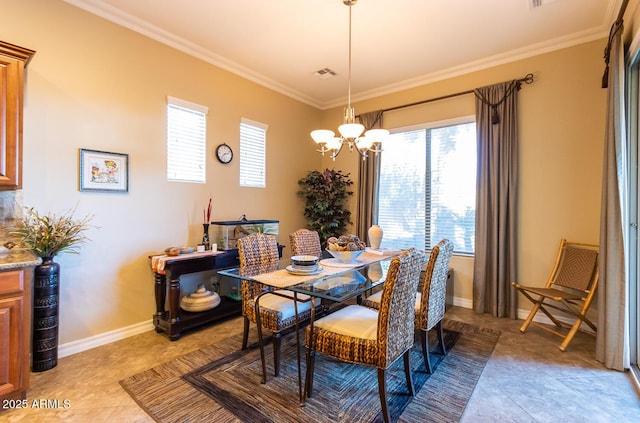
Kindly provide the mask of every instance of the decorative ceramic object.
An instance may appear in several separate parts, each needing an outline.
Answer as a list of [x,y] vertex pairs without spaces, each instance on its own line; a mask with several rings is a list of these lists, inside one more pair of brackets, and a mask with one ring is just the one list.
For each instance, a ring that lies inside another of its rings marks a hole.
[[183,296],[180,302],[180,306],[183,310],[191,312],[198,312],[212,309],[219,305],[221,300],[219,295],[206,289],[203,284],[199,284],[195,292],[188,295]]
[[369,241],[371,248],[379,250],[383,235],[383,231],[381,227],[377,225],[372,225],[368,230],[368,235]]

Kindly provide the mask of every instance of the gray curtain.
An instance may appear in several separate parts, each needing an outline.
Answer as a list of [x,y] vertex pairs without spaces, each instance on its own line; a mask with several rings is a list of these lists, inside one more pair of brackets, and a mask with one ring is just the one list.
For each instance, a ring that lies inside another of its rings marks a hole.
[[517,95],[519,82],[515,80],[473,90],[476,96],[477,153],[478,157],[477,180],[475,253],[473,283],[473,309],[479,313],[490,313],[494,316],[517,318],[517,293],[510,283],[516,280],[517,270],[517,192],[518,158]]
[[609,368],[623,370],[630,367],[629,335],[628,330],[628,302],[626,284],[621,200],[624,194],[624,180],[626,173],[624,91],[624,63],[622,43],[622,21],[614,23],[610,38],[607,108],[601,207],[598,303],[598,328],[596,336],[596,359]]
[[[379,154],[368,152],[366,160],[359,160],[359,181],[357,190],[358,200],[356,215],[356,233],[361,240],[368,243],[367,238],[367,230],[374,224],[376,224],[377,208],[377,198],[379,177],[380,161]],[[377,128],[382,128],[382,120],[383,110],[358,115],[360,123],[364,125],[366,130]]]

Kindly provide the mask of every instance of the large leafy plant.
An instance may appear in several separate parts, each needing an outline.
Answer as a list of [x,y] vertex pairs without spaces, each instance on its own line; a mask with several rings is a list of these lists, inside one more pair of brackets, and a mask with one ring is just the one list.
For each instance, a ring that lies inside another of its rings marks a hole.
[[323,243],[332,236],[338,237],[345,233],[347,225],[351,223],[350,219],[351,213],[346,206],[348,198],[353,194],[349,187],[354,183],[350,180],[349,175],[333,169],[326,169],[322,171],[310,171],[306,177],[299,179],[298,183],[302,189],[297,194],[305,198],[306,202],[304,209],[304,214],[309,229],[317,231]]
[[15,229],[10,232],[25,248],[40,257],[53,257],[62,252],[79,254],[79,246],[88,240],[84,234],[89,227],[90,216],[77,219],[73,219],[73,209],[60,215],[51,214],[41,215],[33,208],[25,208],[23,215],[18,221]]

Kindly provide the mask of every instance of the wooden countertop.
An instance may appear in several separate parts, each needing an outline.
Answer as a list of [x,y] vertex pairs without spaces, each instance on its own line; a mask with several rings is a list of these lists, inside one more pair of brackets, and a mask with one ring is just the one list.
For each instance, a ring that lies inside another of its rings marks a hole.
[[25,250],[15,249],[5,253],[0,253],[0,271],[10,270],[18,268],[35,266],[41,264],[41,259],[30,252]]

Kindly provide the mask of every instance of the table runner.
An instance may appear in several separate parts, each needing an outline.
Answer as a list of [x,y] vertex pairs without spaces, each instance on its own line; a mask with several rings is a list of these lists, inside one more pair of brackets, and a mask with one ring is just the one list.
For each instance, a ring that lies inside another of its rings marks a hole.
[[295,275],[288,272],[284,269],[280,269],[272,272],[255,275],[252,279],[263,284],[278,288],[284,288],[299,284],[307,281],[320,280],[329,276],[336,275],[348,272],[352,269],[387,259],[397,255],[396,251],[379,254],[377,253],[371,253],[367,251],[358,257],[358,260],[346,267],[336,267],[322,266],[321,272],[313,275]]
[[165,266],[167,261],[172,260],[184,260],[207,256],[213,256],[224,253],[221,251],[206,251],[204,252],[195,252],[186,254],[182,254],[175,256],[169,256],[165,254],[151,256],[151,264],[152,270],[156,273],[161,274],[165,274]]

